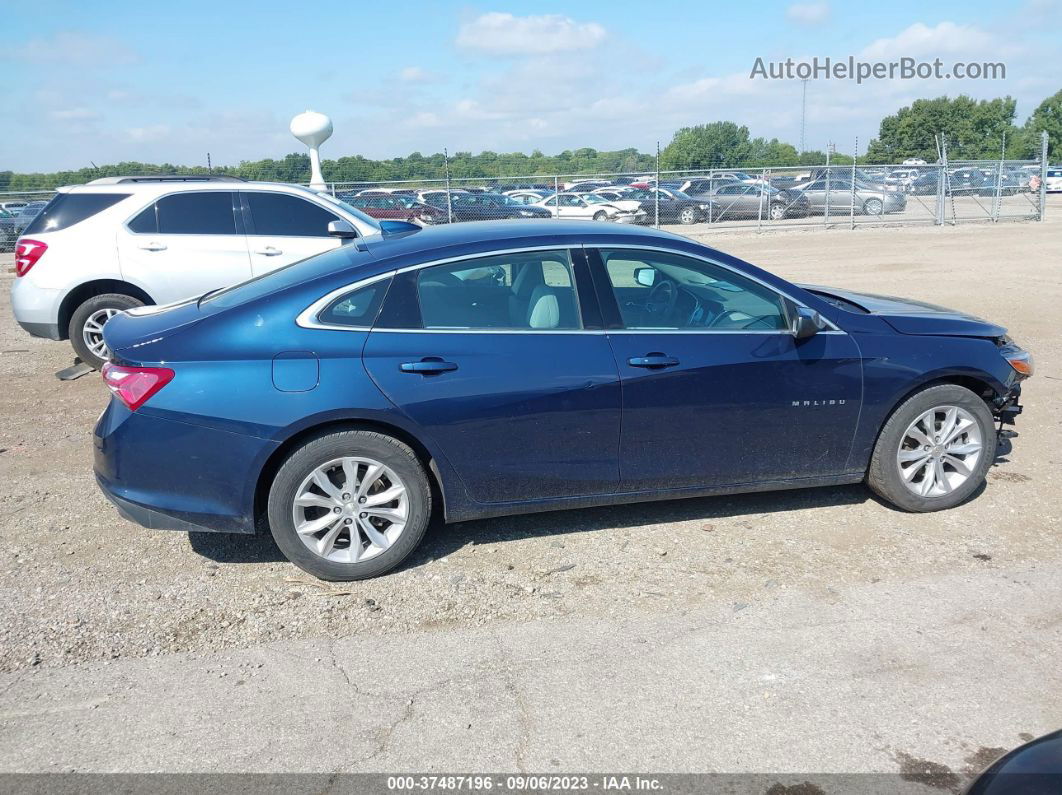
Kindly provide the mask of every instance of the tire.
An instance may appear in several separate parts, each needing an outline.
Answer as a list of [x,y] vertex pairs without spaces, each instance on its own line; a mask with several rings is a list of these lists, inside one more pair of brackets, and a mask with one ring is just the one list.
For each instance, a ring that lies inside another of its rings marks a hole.
[[769,218],[776,221],[783,220],[786,216],[786,207],[781,204],[772,204],[769,209]]
[[142,301],[129,295],[113,293],[92,296],[78,306],[71,317],[68,327],[68,335],[73,349],[82,362],[98,370],[110,355],[102,341],[102,327],[110,316],[118,312],[143,305]]
[[[267,515],[271,533],[278,546],[290,562],[319,579],[330,581],[351,581],[379,576],[400,564],[420,542],[427,528],[431,514],[431,491],[427,475],[413,450],[393,437],[366,430],[349,430],[329,433],[310,440],[291,453],[279,469],[270,487]],[[404,488],[404,496],[374,507],[379,512],[402,513],[404,524],[394,537],[389,537],[398,524],[384,520],[369,524],[378,540],[383,535],[389,546],[376,545],[363,528],[363,522],[376,518],[362,513],[362,507],[372,512],[371,497],[393,491],[397,487]],[[335,522],[324,525],[320,531],[300,535],[296,530],[296,513],[307,523],[337,516]],[[358,493],[373,464],[382,466],[383,473],[365,487],[370,502],[361,507],[358,503],[366,501]],[[335,500],[313,478],[314,473],[325,467],[334,467],[325,474],[336,493]],[[298,506],[295,501],[298,495],[332,507]],[[360,459],[348,471],[340,462],[344,459]],[[354,531],[357,535],[358,559],[352,561]],[[342,492],[345,477],[354,477],[353,486]],[[311,550],[307,543],[313,543],[318,551]]]
[[865,201],[863,208],[865,214],[877,216],[883,214],[884,207],[882,199],[872,198]]
[[682,225],[691,225],[697,222],[697,212],[691,207],[686,207],[681,210],[679,214],[679,220]]
[[[881,430],[872,455],[866,483],[878,496],[897,507],[910,512],[928,512],[951,508],[967,500],[983,483],[995,456],[996,434],[992,415],[984,401],[977,395],[966,388],[950,384],[926,388],[910,397],[893,412]],[[938,457],[940,445],[921,445],[907,433],[912,427],[924,436],[927,427],[925,418],[932,409],[939,409],[934,415],[934,427],[943,432],[948,420],[948,409],[955,409],[959,418],[968,418],[973,424],[946,448],[957,452],[954,456]],[[949,482],[942,486],[936,484],[936,471],[929,473],[936,460],[941,460],[941,469]],[[963,475],[950,461],[961,460],[969,473],[961,483],[955,481]],[[976,434],[981,449],[975,459],[972,454],[959,454],[960,450],[972,450]],[[911,461],[907,466],[908,477],[901,474],[901,454]],[[925,451],[927,463],[917,472],[919,455]],[[929,477],[935,479],[928,495],[917,493],[924,491]]]

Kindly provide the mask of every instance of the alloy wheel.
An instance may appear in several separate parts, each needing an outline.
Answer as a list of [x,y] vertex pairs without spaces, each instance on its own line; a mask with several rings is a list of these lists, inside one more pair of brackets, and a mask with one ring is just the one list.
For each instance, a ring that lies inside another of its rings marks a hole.
[[902,482],[909,491],[920,497],[939,497],[950,493],[967,481],[977,469],[983,450],[981,429],[975,417],[963,408],[946,405],[935,407],[923,413],[910,424],[902,437],[896,457],[896,462]]
[[680,220],[683,224],[693,224],[696,219],[695,214],[692,208],[685,208],[681,211]]
[[334,562],[357,563],[371,559],[382,553],[394,544],[405,529],[409,511],[409,497],[406,486],[393,470],[376,460],[364,457],[342,457],[317,466],[301,483],[293,500],[292,513],[296,534],[307,548],[316,555]]
[[866,213],[870,215],[882,215],[883,205],[880,199],[869,199],[864,206]]
[[103,337],[103,327],[109,320],[121,310],[114,308],[102,308],[91,314],[86,320],[82,328],[82,337],[88,349],[96,356],[104,360],[109,358],[109,351]]

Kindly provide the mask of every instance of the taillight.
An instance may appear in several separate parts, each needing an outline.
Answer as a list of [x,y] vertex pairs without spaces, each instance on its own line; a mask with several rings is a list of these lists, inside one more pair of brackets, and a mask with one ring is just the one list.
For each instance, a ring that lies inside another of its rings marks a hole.
[[102,367],[101,374],[108,387],[131,411],[135,411],[174,377],[174,371],[167,368],[135,367],[117,365],[107,362]]
[[17,277],[24,276],[37,262],[47,250],[47,244],[40,241],[24,238],[19,238],[16,244],[15,257],[15,269]]

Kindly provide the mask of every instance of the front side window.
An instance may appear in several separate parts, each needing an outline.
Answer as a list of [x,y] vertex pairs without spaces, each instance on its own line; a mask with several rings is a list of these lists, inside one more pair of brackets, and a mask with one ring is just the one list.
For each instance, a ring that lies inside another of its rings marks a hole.
[[783,298],[769,288],[713,263],[669,253],[632,250],[601,250],[601,254],[626,329],[661,330],[769,331],[789,329]]
[[[264,236],[309,237],[328,237],[328,224],[339,219],[337,215],[307,200],[286,194],[263,192],[244,191],[243,193],[251,213],[255,235]],[[384,201],[390,197],[383,197]]]
[[[160,198],[155,205],[158,233],[165,234],[236,235],[233,204],[234,194],[229,191],[211,191],[207,192],[187,192],[174,194]],[[145,210],[134,219],[142,229],[150,225],[150,214]]]
[[578,329],[581,325],[571,263],[565,250],[536,252],[527,252],[479,258],[422,269],[418,274],[417,289],[423,325],[425,329],[510,329],[533,330]]

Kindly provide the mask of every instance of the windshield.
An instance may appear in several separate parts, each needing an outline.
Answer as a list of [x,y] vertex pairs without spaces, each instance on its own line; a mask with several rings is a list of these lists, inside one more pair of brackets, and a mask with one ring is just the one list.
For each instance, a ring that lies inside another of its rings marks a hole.
[[683,191],[677,190],[672,190],[671,193],[674,198],[683,200],[686,199],[691,199],[690,195]]

